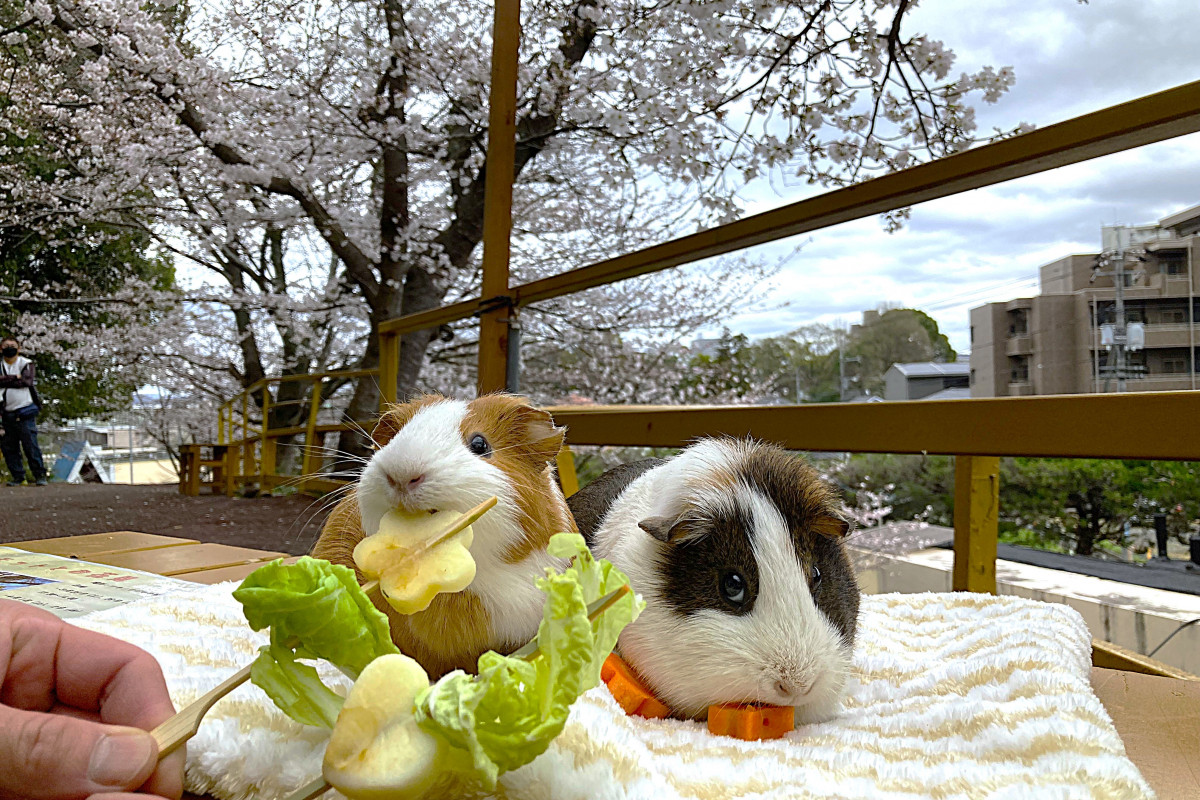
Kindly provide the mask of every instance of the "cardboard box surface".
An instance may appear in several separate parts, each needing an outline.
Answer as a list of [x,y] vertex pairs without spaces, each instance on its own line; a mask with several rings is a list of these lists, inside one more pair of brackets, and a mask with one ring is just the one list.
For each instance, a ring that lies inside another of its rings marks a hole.
[[1109,713],[1131,759],[1161,800],[1195,800],[1200,797],[1200,681],[1189,681],[1093,667],[1092,684],[1097,695]]

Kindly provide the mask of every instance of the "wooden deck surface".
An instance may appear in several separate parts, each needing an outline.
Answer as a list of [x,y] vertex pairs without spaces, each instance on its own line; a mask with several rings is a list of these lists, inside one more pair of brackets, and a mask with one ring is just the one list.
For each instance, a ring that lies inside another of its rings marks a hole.
[[202,543],[197,540],[131,531],[119,531],[12,543],[8,546],[29,551],[85,560],[89,562],[127,568],[207,584],[231,580],[240,580],[267,561],[285,557],[290,563],[297,559],[285,553],[211,543]]

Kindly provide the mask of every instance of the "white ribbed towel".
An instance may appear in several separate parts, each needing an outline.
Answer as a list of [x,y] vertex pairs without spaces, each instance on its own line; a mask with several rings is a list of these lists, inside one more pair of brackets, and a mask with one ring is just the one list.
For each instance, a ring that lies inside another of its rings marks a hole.
[[[895,800],[919,798],[1142,798],[1154,796],[1125,751],[1108,715],[1089,686],[1091,637],[1080,615],[1068,607],[1017,598],[962,593],[864,596],[854,668],[842,714],[829,723],[801,727],[782,740],[748,743],[709,734],[702,723],[627,717],[602,685],[579,699],[562,734],[540,758],[502,778],[499,796],[507,798],[648,798],[853,798]],[[254,686],[247,684],[216,705],[188,747],[188,790],[230,800],[279,798],[318,775],[327,732],[292,723]],[[150,651],[162,663],[174,702],[181,708],[253,658],[265,637],[250,631],[231,592],[235,584],[222,584],[140,601],[72,621],[126,639]],[[345,688],[347,681],[331,668],[321,672],[328,684]]]

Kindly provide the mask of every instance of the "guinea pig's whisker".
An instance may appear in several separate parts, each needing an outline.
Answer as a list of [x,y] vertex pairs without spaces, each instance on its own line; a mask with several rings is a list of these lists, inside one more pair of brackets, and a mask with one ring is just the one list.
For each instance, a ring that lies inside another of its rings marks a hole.
[[[334,491],[326,493],[317,498],[313,498],[312,502],[305,507],[305,512],[316,504],[317,511],[313,512],[313,516],[323,511],[327,511],[339,503],[354,487],[352,484],[334,489]],[[312,521],[312,516],[305,521],[305,525]]]
[[291,535],[303,516],[303,522],[297,531],[296,536],[305,529],[320,515],[329,511],[354,489],[354,484],[348,484],[313,500],[303,509],[289,528],[285,537],[285,544],[289,543],[295,539]]
[[343,422],[349,425],[358,432],[362,434],[367,440],[374,441],[371,432],[367,431],[359,422],[350,417],[347,413],[343,412]]
[[281,446],[296,448],[301,450],[314,452],[324,456],[333,457],[364,464],[369,463],[369,458],[350,453],[334,447],[319,445],[312,445],[289,443],[285,443]]

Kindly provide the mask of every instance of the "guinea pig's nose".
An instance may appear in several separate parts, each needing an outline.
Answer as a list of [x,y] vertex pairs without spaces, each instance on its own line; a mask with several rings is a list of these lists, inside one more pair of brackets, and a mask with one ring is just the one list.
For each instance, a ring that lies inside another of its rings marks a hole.
[[402,479],[397,479],[390,475],[386,476],[387,481],[392,488],[398,491],[411,491],[416,489],[425,481],[425,474],[419,474],[410,478],[406,482]]
[[774,688],[779,695],[785,698],[795,700],[805,696],[812,690],[812,684],[810,683],[781,678],[775,681]]

